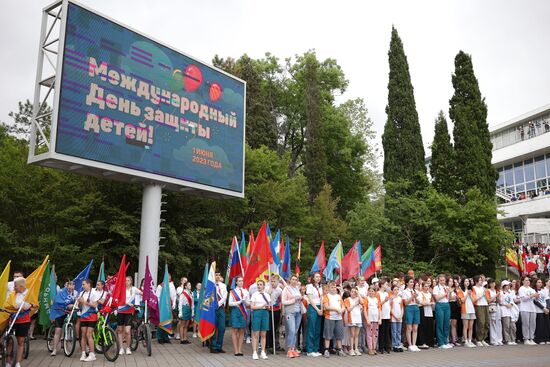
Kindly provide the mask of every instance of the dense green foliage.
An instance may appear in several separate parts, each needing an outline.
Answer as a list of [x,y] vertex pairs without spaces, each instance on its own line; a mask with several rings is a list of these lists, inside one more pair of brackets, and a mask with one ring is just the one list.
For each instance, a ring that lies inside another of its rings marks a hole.
[[453,147],[451,143],[446,120],[444,113],[441,110],[435,122],[435,130],[434,139],[431,148],[432,154],[430,168],[430,175],[432,179],[432,185],[438,192],[446,194],[450,196],[454,196],[454,192],[453,188],[455,183],[455,172],[454,168],[455,160]]
[[449,115],[454,124],[453,136],[454,140],[456,180],[456,193],[459,198],[464,199],[469,187],[478,187],[484,196],[493,199],[495,191],[495,181],[498,175],[491,163],[492,153],[492,146],[487,121],[487,107],[479,89],[478,81],[474,73],[471,56],[461,51],[455,56],[455,71],[452,77],[452,81],[454,89],[454,94],[450,101]]

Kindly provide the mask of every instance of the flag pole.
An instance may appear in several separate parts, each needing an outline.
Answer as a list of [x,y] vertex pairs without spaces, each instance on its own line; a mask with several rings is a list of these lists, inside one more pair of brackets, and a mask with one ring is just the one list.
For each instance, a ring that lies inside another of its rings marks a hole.
[[[272,331],[273,347],[273,355],[276,355],[276,345],[275,332],[274,315],[273,306],[272,304],[270,308],[271,310]],[[270,288],[271,286],[271,280],[272,276],[270,267],[270,263],[268,261],[268,270],[269,274]],[[271,298],[271,294],[270,296],[270,300],[273,305],[274,301]]]

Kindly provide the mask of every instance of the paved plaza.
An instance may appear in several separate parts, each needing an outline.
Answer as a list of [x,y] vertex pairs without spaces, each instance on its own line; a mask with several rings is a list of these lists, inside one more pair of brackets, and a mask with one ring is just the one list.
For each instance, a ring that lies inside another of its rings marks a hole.
[[165,367],[173,366],[221,367],[226,366],[276,366],[280,367],[283,362],[287,366],[343,367],[362,366],[389,366],[410,367],[433,366],[455,367],[459,366],[470,367],[476,366],[535,367],[550,367],[550,345],[524,346],[523,345],[480,348],[471,348],[457,347],[451,350],[445,350],[431,349],[417,353],[411,352],[396,353],[373,356],[364,355],[359,357],[340,357],[332,356],[327,359],[323,357],[313,358],[304,356],[296,359],[287,359],[284,352],[280,352],[277,356],[270,355],[268,360],[252,361],[250,345],[245,345],[244,349],[245,357],[235,357],[231,351],[231,333],[229,328],[225,340],[225,354],[210,354],[207,348],[202,347],[198,339],[192,339],[192,344],[186,345],[181,345],[174,340],[169,344],[160,345],[154,340],[153,345],[153,353],[150,358],[144,354],[143,349],[139,349],[131,355],[120,356],[114,364],[106,361],[102,355],[98,355],[96,361],[92,363],[79,362],[80,353],[79,346],[75,351],[74,355],[70,358],[65,357],[61,351],[55,358],[48,355],[45,341],[41,339],[32,341],[29,359],[22,364],[23,367],[115,366]]

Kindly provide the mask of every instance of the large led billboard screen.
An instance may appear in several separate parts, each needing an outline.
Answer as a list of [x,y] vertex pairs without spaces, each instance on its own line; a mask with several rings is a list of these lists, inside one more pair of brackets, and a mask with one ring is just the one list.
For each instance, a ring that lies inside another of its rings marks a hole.
[[243,196],[244,187],[245,82],[164,45],[77,4],[69,2],[65,23],[62,63],[56,119],[54,123],[54,140],[56,157],[68,156],[82,159],[90,166],[107,164],[113,171],[138,176],[143,173],[161,182],[165,179],[169,182],[235,196]]

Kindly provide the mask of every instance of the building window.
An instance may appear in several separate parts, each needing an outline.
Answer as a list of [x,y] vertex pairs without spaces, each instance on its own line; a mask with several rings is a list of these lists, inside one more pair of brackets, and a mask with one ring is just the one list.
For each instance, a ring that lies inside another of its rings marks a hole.
[[545,178],[547,177],[546,172],[546,170],[544,156],[540,156],[535,158],[535,170],[537,179]]
[[520,163],[518,163],[514,164],[514,174],[515,182],[516,184],[523,183],[524,181],[523,165],[521,161]]

